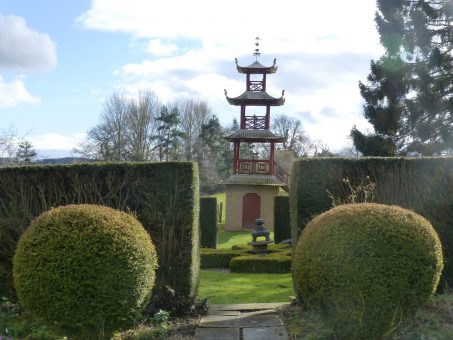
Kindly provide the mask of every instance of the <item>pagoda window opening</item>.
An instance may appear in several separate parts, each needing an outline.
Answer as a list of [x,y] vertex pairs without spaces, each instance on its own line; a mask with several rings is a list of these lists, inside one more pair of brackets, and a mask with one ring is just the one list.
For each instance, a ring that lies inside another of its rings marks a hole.
[[256,92],[262,92],[266,90],[265,81],[265,74],[247,74],[247,91]]
[[253,113],[249,113],[244,110],[244,123],[243,127],[244,129],[248,129],[263,130],[268,128],[268,120],[267,113],[263,107],[253,107]]

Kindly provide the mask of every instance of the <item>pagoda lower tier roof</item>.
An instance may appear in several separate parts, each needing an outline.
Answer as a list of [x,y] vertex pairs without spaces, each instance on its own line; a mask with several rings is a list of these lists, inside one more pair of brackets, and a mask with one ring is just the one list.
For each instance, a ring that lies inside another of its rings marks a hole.
[[285,138],[283,137],[277,136],[268,130],[248,129],[241,129],[226,137],[227,140],[231,141],[235,141],[260,142],[267,141],[280,143],[284,142]]
[[237,58],[235,58],[235,62],[239,73],[248,74],[271,74],[277,72],[276,59],[274,59],[273,64],[273,65],[268,67],[263,65],[257,61],[256,61],[250,65],[245,67],[241,66],[239,66]]
[[271,186],[275,186],[282,187],[286,185],[280,181],[273,175],[259,175],[255,174],[251,175],[247,174],[234,174],[225,180],[221,182],[221,184],[230,185],[256,185]]
[[229,97],[225,89],[225,95],[227,100],[229,104],[239,106],[239,105],[262,106],[279,106],[283,105],[285,101],[284,96],[284,89],[280,98],[276,98],[271,96],[264,91],[246,91],[238,97]]

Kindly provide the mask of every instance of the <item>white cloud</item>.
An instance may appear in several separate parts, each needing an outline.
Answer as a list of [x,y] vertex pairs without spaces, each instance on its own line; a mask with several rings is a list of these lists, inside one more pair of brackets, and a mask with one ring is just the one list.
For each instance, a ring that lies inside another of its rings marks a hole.
[[40,102],[39,98],[30,94],[25,87],[22,77],[17,78],[11,82],[6,82],[0,74],[0,108],[9,108],[14,107],[20,104],[37,104]]
[[[167,0],[158,4],[145,0],[92,0],[91,8],[76,20],[79,24],[90,29],[128,33],[135,39],[149,39],[150,50],[154,50],[153,57],[138,63],[129,63],[113,72],[118,78],[117,87],[133,94],[142,89],[150,89],[166,101],[182,96],[196,97],[207,100],[223,124],[229,124],[234,117],[239,118],[239,108],[227,105],[222,89],[227,88],[229,96],[238,96],[244,89],[244,77],[236,72],[233,58],[238,57],[241,66],[252,62],[253,43],[256,35],[262,37],[260,62],[271,65],[273,57],[277,57],[278,73],[268,77],[268,93],[279,97],[282,89],[286,90],[286,103],[284,107],[274,108],[272,112],[295,115],[299,112],[309,112],[311,119],[303,120],[307,132],[332,144],[334,148],[343,146],[353,125],[361,126],[367,124],[361,113],[361,99],[357,85],[359,80],[364,80],[369,72],[370,59],[378,57],[382,52],[374,22],[375,0],[329,0],[306,3],[284,0],[274,3],[253,0],[249,1],[232,0],[226,3],[199,0],[187,1]],[[325,116],[327,106],[331,109],[330,117]]]
[[46,134],[28,138],[36,149],[43,150],[62,150],[69,151],[78,146],[86,137],[86,133],[76,133],[69,135],[65,135],[58,133],[49,133]]
[[11,70],[17,70],[23,72],[48,70],[56,65],[57,61],[55,45],[47,33],[41,33],[27,26],[26,20],[22,17],[7,15],[9,16],[0,15],[0,68]]
[[175,53],[178,49],[177,45],[173,43],[171,43],[163,44],[161,40],[159,39],[153,39],[149,41],[147,48],[148,53],[155,56],[170,56]]

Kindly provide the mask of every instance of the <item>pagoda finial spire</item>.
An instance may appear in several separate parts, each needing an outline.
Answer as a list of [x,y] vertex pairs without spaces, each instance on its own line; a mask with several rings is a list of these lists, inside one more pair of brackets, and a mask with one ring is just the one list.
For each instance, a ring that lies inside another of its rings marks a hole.
[[261,53],[259,51],[259,42],[260,38],[258,37],[256,37],[255,40],[255,52],[252,54],[256,57],[256,61],[257,61],[259,56],[260,56]]

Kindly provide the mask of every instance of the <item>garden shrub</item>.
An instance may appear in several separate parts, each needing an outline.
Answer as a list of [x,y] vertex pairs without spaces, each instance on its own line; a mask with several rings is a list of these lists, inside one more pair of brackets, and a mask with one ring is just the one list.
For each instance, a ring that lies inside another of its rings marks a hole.
[[273,254],[261,255],[256,255],[238,256],[231,259],[229,267],[231,272],[250,273],[287,273],[291,272],[291,256],[287,256],[277,253]]
[[274,196],[274,233],[275,243],[279,243],[283,241],[291,238],[290,212],[289,196]]
[[200,242],[199,237],[199,205],[198,172],[197,164],[190,162],[163,162],[159,163],[98,163],[67,165],[0,168],[0,236],[0,295],[8,295],[12,289],[12,259],[18,238],[34,218],[53,207],[74,204],[98,204],[120,210],[133,212],[152,238],[155,245],[159,263],[157,271],[155,293],[162,287],[168,286],[175,291],[176,300],[187,301],[196,296],[199,279]]
[[201,243],[201,247],[210,248],[216,248],[217,228],[217,199],[214,197],[201,197],[200,200],[200,223]]
[[130,324],[149,301],[155,281],[155,273],[157,258],[154,246],[149,235],[137,219],[129,214],[106,207],[91,205],[70,205],[53,209],[40,215],[20,238],[15,256],[13,269],[14,281],[20,304],[35,316],[42,318],[82,338],[95,338],[111,335],[113,331]]
[[350,201],[351,188],[362,189],[358,194],[363,194],[357,199],[363,201],[366,193],[370,194],[367,199],[377,203],[395,205],[412,210],[428,219],[436,230],[441,240],[445,261],[445,265],[439,286],[440,289],[446,286],[453,287],[453,158],[449,157],[429,158],[400,158],[365,157],[361,158],[303,158],[293,163],[290,198],[291,202],[291,220],[293,247],[307,223],[315,216],[330,209],[333,203],[337,204]]
[[443,265],[441,245],[438,236],[428,220],[413,212],[396,206],[389,206],[371,203],[341,205],[314,218],[305,228],[299,240],[294,254],[293,273],[304,303],[309,307],[321,313],[334,329],[338,338],[347,339],[380,339],[392,330],[399,321],[413,314],[418,306],[427,301],[437,286]]
[[237,250],[219,249],[215,249],[205,248],[201,250],[201,268],[229,268],[230,260],[234,257],[243,255],[248,253],[244,251]]

